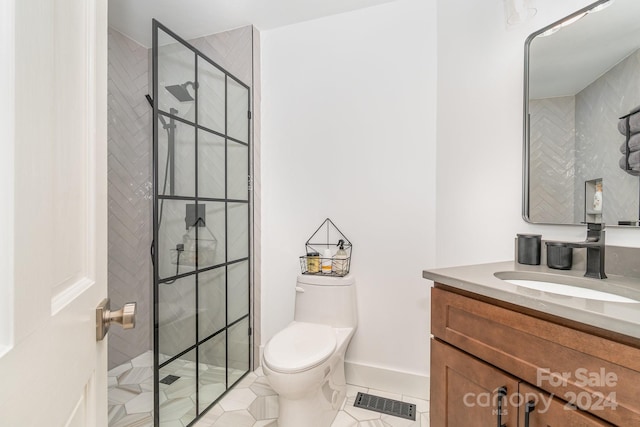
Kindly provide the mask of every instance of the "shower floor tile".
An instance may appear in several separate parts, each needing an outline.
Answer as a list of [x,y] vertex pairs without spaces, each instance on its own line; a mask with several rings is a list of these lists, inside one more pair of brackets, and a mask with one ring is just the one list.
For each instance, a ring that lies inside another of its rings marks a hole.
[[153,352],[149,351],[135,358],[131,361],[114,368],[108,372],[108,382],[109,386],[108,395],[109,406],[108,410],[109,418],[109,427],[153,427]]
[[[347,385],[347,397],[331,427],[429,427],[429,402],[408,396],[393,394],[383,391]],[[277,396],[266,380],[260,367],[254,372],[247,374],[234,388],[195,423],[193,427],[277,427],[278,407]],[[152,352],[147,352],[131,361],[109,371],[109,427],[153,427],[153,374],[149,378],[141,368],[150,368],[152,364]],[[179,427],[187,425],[194,416],[194,396],[188,392],[188,387],[178,384],[174,390],[168,390],[172,386],[161,384],[160,402],[164,414],[171,419],[166,425]],[[363,392],[416,404],[417,413],[416,422],[353,407],[353,403],[358,392]],[[183,381],[194,380],[194,363],[187,360],[170,363],[172,372],[168,372],[168,367],[163,368],[163,373],[178,375]],[[208,380],[224,378],[224,370],[218,367],[208,366],[206,370]],[[209,384],[213,399],[218,390],[213,390],[217,384]],[[139,384],[134,383],[134,379],[140,380]],[[121,377],[125,383],[118,382]]]

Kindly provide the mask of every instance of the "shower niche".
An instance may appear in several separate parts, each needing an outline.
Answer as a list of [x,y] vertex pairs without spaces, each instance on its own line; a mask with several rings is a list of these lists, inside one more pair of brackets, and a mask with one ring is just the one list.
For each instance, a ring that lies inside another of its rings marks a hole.
[[158,22],[153,21],[154,141],[154,243],[153,247],[154,277],[154,424],[190,425],[218,400],[228,389],[249,372],[251,340],[250,315],[250,161],[250,87]]

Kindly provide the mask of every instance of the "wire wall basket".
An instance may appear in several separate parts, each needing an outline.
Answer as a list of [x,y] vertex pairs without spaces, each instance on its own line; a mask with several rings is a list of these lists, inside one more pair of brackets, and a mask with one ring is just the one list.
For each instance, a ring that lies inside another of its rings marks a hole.
[[306,255],[300,256],[300,265],[302,274],[321,275],[339,277],[345,276],[349,273],[350,269],[352,250],[352,244],[347,238],[335,225],[328,217],[305,243]]

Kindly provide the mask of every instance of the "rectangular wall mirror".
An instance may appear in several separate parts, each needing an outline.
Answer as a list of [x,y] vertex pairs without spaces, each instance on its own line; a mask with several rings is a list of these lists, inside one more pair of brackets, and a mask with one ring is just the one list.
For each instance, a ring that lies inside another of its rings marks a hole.
[[523,217],[529,222],[551,224],[577,224],[587,222],[601,222],[607,225],[638,227],[640,218],[640,111],[635,113],[640,107],[640,0],[601,0],[529,36],[525,44]]

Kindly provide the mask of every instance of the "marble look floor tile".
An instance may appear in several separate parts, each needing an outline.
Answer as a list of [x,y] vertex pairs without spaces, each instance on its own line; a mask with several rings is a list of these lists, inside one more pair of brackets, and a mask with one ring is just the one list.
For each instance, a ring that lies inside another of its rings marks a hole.
[[160,406],[160,418],[165,421],[172,421],[179,420],[188,412],[193,409],[194,405],[193,401],[187,397],[176,399],[170,399],[168,400]]
[[260,396],[255,399],[250,405],[248,409],[250,414],[257,420],[277,419],[279,412],[278,396]]
[[261,396],[269,396],[277,394],[271,387],[266,378],[266,377],[262,376],[257,378],[250,387],[250,388],[256,395]]
[[111,377],[117,377],[123,373],[133,368],[132,364],[128,362],[111,369],[113,370],[108,371],[108,376]]
[[199,373],[199,378],[200,384],[212,384],[217,383],[225,385],[226,381],[226,376],[224,372],[221,373],[216,371],[207,371]]
[[140,355],[131,360],[131,365],[134,367],[153,367],[154,363],[153,358],[153,354],[152,350],[147,352],[143,353]]
[[197,416],[196,406],[194,400],[192,400],[192,405],[193,403],[192,409],[190,410],[180,418],[180,420],[183,424],[185,426],[189,425]]
[[236,411],[226,412],[221,415],[214,423],[211,427],[251,427],[255,424],[255,420],[245,409],[240,411]]
[[220,396],[224,393],[225,389],[225,384],[208,384],[206,385],[201,385],[199,391],[199,398],[201,407],[205,407],[209,405],[213,402]]
[[246,388],[242,389],[234,389],[230,390],[224,398],[220,402],[220,406],[226,411],[234,411],[243,409],[247,409],[251,403],[255,400],[257,396],[249,389]]
[[154,397],[152,392],[144,392],[129,401],[125,404],[125,408],[128,414],[145,413],[149,413],[153,411],[153,401]]
[[195,371],[197,366],[195,362],[194,361],[186,360],[180,360],[184,363],[183,364],[182,368],[187,369],[190,371]]
[[257,376],[253,373],[251,372],[248,374],[233,387],[238,388],[247,388],[251,386],[257,378]]
[[125,372],[118,376],[118,385],[131,384],[139,384],[148,379],[153,377],[153,367],[134,367],[129,370]]
[[109,423],[109,427],[153,427],[153,420],[150,414],[132,414],[124,417],[114,423]]
[[154,391],[154,387],[152,379],[150,380],[152,381],[146,381],[140,384],[140,388],[142,392],[152,392]]
[[[351,385],[347,385],[345,403],[332,423],[332,427],[429,427],[429,401],[379,390]],[[277,427],[278,405],[278,396],[270,386],[261,367],[249,373],[235,385],[221,401],[204,414],[193,426],[198,427]],[[153,405],[152,353],[141,355],[133,360],[110,371],[109,410],[109,427],[152,427],[153,421],[151,413]],[[160,427],[183,427],[192,422],[195,416],[195,362],[178,360],[162,370],[164,374],[180,375],[184,384],[161,385],[160,400],[163,421]],[[418,413],[416,422],[352,406],[358,391],[415,404]],[[199,364],[201,385],[200,396],[202,405],[206,407],[206,401],[213,402],[224,390],[225,369],[217,366]],[[243,371],[230,369],[229,374],[230,381],[243,375]],[[124,382],[113,388],[119,378]]]
[[109,405],[115,405],[124,404],[135,397],[140,393],[136,393],[116,387],[109,390],[108,395],[108,401]]
[[402,418],[394,416],[383,414],[381,420],[389,426],[394,427],[420,427],[421,422],[419,417],[415,417],[418,419],[415,421]]
[[124,406],[125,405],[110,405],[108,409],[108,421],[109,425],[111,425],[117,421],[127,415]]
[[121,384],[117,386],[117,387],[124,390],[130,391],[130,392],[138,394],[142,392],[140,385],[136,384]]
[[402,401],[408,403],[415,404],[416,406],[416,411],[420,413],[429,411],[429,401],[403,395],[402,397]]
[[429,413],[422,413],[420,417],[421,423],[421,427],[429,427],[430,423]]
[[230,369],[228,374],[229,384],[233,385],[234,384],[245,374],[245,371],[242,371]]
[[358,427],[388,427],[390,426],[381,419],[377,419],[375,420],[362,421],[358,423]]
[[166,388],[163,388],[164,393],[168,399],[172,399],[186,397],[190,396],[196,392],[196,386],[194,378],[180,378]]
[[164,391],[159,391],[158,395],[159,397],[159,405],[161,405],[168,400]]
[[108,382],[107,384],[109,388],[112,387],[114,387],[118,385],[117,378],[116,376],[108,376]]
[[224,410],[219,406],[221,405],[216,404],[204,414],[202,416],[194,426],[195,427],[209,427],[213,426],[214,422],[223,414],[224,414]]
[[357,420],[348,414],[342,411],[339,411],[336,417],[330,427],[355,427],[359,425]]

